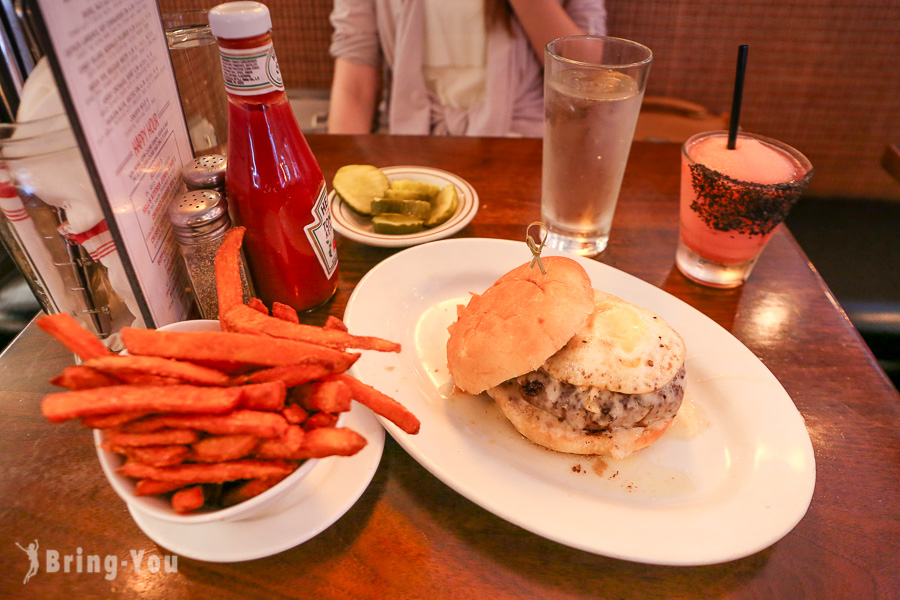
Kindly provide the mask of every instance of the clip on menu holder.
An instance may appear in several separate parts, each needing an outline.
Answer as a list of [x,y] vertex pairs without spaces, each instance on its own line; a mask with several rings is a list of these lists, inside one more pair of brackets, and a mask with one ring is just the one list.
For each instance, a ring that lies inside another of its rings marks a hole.
[[180,168],[194,158],[156,0],[25,0],[25,14],[45,55],[26,82],[17,121],[0,142],[0,206],[3,210],[3,239],[46,312],[68,312],[115,350],[119,349],[118,331],[125,326],[156,327],[186,319],[193,305],[186,276],[167,216],[168,202],[184,191]]

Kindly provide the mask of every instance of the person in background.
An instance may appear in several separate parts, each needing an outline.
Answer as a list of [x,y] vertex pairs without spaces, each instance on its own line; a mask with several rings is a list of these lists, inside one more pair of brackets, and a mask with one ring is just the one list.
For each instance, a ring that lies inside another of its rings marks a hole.
[[[564,35],[606,35],[606,13],[603,0],[335,0],[331,21],[334,28],[331,50],[335,63],[328,122],[328,133],[367,133],[372,132],[380,88],[384,88],[384,99],[379,111],[391,134],[429,135],[517,136],[540,137],[543,131],[543,61],[545,44]],[[384,62],[383,80],[378,67]]]

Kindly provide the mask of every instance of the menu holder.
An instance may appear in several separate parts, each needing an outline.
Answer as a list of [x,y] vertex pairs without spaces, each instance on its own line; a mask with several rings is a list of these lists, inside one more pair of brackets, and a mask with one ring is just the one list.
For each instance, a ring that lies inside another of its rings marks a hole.
[[[168,203],[185,190],[180,177],[182,166],[192,160],[193,154],[175,80],[158,5],[154,0],[25,0],[25,13],[46,55],[83,162],[85,189],[59,201],[57,212],[64,219],[58,228],[67,241],[106,266],[109,287],[122,298],[135,320],[112,323],[112,332],[124,325],[160,326],[187,318],[192,306],[187,279],[167,216]],[[38,189],[35,193],[43,202],[54,203],[48,192],[44,198]],[[73,172],[60,165],[60,178]]]

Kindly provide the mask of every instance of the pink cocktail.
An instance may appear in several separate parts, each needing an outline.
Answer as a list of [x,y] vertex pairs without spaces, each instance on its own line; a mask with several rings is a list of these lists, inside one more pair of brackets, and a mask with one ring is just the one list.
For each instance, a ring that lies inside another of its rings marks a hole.
[[812,173],[812,167],[807,158],[791,147],[772,139],[749,133],[738,133],[735,149],[727,149],[728,132],[714,131],[695,135],[685,142],[682,155],[681,200],[680,212],[681,232],[676,259],[677,267],[690,279],[706,285],[725,288],[739,286],[746,280],[768,240],[807,186]]

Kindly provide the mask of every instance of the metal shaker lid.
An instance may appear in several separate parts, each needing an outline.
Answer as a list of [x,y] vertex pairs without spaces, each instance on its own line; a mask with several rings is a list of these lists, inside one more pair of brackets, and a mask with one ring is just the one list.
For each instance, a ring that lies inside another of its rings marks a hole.
[[172,200],[168,209],[168,215],[176,237],[181,243],[197,243],[208,237],[214,237],[228,229],[231,224],[225,201],[221,194],[213,190],[191,190]]
[[189,163],[183,166],[182,175],[182,179],[189,189],[195,189],[214,188],[219,187],[224,184],[226,171],[226,157],[223,155],[207,155],[196,158]]

